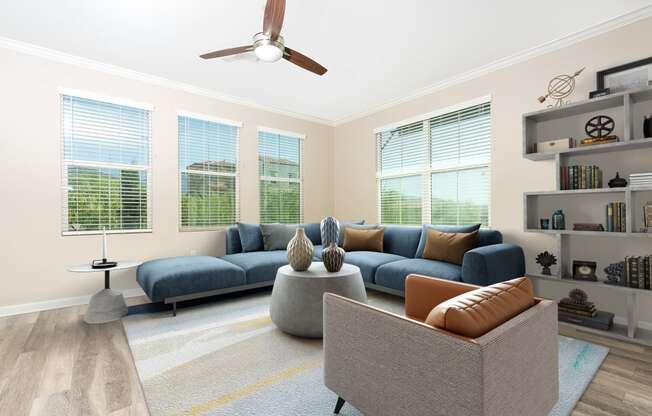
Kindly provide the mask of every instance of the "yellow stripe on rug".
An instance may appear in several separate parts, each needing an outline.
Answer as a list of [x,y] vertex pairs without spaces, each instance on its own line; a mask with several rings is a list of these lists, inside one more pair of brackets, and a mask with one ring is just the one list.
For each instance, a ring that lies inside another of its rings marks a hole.
[[322,356],[318,358],[287,369],[268,377],[223,395],[201,404],[196,405],[184,413],[185,416],[196,416],[201,415],[216,408],[227,404],[233,401],[244,398],[265,388],[289,379],[301,373],[317,366],[322,362]]

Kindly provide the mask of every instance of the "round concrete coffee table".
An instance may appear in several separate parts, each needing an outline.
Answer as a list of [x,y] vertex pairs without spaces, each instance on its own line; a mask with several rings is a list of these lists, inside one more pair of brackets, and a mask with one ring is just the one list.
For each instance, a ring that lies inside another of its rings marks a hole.
[[276,277],[273,288],[270,310],[271,319],[281,331],[294,335],[313,338],[321,338],[323,334],[323,294],[327,292],[333,293],[362,302],[367,302],[366,292],[359,268],[353,265],[345,264],[339,272],[329,273],[321,262],[314,262],[306,272],[296,272],[288,265],[279,268]]

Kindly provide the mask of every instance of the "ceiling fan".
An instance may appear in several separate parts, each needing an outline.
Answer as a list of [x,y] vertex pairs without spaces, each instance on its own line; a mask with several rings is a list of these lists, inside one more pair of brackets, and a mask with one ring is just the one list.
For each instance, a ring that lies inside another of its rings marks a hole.
[[284,39],[280,34],[284,18],[285,8],[285,0],[267,0],[264,14],[263,27],[263,31],[254,35],[252,45],[243,46],[221,50],[200,55],[201,58],[208,59],[240,54],[253,51],[258,58],[265,62],[275,62],[282,58],[300,67],[319,75],[325,74],[328,70],[318,63],[306,56],[284,45]]

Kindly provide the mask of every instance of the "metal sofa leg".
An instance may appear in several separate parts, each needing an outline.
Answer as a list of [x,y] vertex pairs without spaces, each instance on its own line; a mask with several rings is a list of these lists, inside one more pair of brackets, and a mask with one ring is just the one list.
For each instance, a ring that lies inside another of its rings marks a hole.
[[338,414],[345,403],[345,400],[340,397],[339,396],[334,410],[334,414]]
[[173,317],[176,317],[177,315],[177,303],[175,302],[173,302]]

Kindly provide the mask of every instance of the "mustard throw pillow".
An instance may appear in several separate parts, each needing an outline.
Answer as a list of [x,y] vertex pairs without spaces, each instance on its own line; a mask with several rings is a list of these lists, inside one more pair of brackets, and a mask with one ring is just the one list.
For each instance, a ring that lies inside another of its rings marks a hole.
[[383,228],[373,229],[357,229],[346,227],[344,233],[343,249],[346,251],[368,251],[383,252],[383,246],[384,230]]

